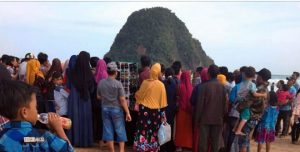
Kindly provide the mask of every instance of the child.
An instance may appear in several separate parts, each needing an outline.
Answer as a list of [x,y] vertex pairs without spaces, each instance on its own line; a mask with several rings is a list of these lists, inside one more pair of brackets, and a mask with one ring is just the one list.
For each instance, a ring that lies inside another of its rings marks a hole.
[[286,84],[284,84],[280,87],[282,88],[277,91],[278,103],[279,105],[283,105],[287,103],[289,99],[290,100],[292,98],[289,92],[289,86]]
[[[262,97],[266,98],[267,94],[265,93],[258,93],[257,90],[255,83],[251,82],[254,80],[255,76],[255,69],[252,67],[247,67],[245,70],[243,77],[244,77],[244,80],[241,82],[237,97],[237,103],[239,107],[240,111],[240,121],[237,127],[234,128],[236,136],[237,135],[244,135],[244,133],[242,133],[242,130],[247,121],[250,119],[250,107],[252,103],[252,101],[251,97]],[[240,105],[244,105],[244,107],[242,106]]]
[[5,126],[3,131],[0,134],[0,151],[12,152],[19,151],[63,151],[67,152],[70,151],[74,151],[72,146],[70,145],[67,137],[63,130],[61,122],[58,115],[49,112],[48,117],[49,125],[53,130],[57,134],[55,135],[47,131],[37,130],[31,126],[35,125],[38,119],[36,96],[35,91],[33,87],[23,82],[19,81],[6,80],[2,80],[0,83],[0,115],[1,115],[11,120]]
[[60,115],[65,117],[67,114],[67,99],[69,95],[69,93],[64,89],[63,82],[63,77],[61,73],[59,72],[54,72],[52,76],[52,81],[55,86],[54,93],[54,98],[56,113]]

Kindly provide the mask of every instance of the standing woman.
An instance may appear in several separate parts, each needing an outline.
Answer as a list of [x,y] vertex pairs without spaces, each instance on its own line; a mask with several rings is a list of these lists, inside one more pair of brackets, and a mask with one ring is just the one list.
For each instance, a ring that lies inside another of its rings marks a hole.
[[[101,107],[101,103],[97,98],[97,94],[96,89],[95,92],[93,94],[92,104],[93,118],[93,123],[94,139],[97,141],[99,141],[100,149],[103,144],[102,142],[103,126]],[[99,59],[96,65],[95,72],[95,80],[98,86],[101,80],[108,78],[107,67],[105,60]]]
[[193,88],[191,82],[191,75],[189,71],[185,71],[181,74],[180,85],[178,89],[178,93],[177,93],[179,97],[177,101],[179,105],[178,112],[176,116],[176,129],[175,140],[175,144],[180,150],[182,146],[183,147],[188,148],[192,148],[193,142],[192,118],[192,112],[193,110],[190,102],[190,98],[192,93]]
[[[71,83],[70,86],[70,92],[68,100],[68,115],[71,119],[73,123],[72,127],[68,133],[68,136],[72,145],[79,147],[87,147],[92,146],[93,140],[92,114],[91,99],[91,94],[94,90],[95,86],[94,85],[94,77],[90,69],[89,60],[90,62],[90,54],[82,50],[78,56],[75,65],[74,69],[71,69],[71,74],[69,78]],[[69,65],[71,63],[71,59],[70,61]]]
[[300,144],[298,140],[300,135],[300,88],[297,92],[296,98],[295,105],[293,112],[294,116],[294,124],[292,128],[292,134],[291,132],[292,142],[294,144],[298,144],[298,145]]
[[53,59],[52,64],[45,78],[46,80],[50,82],[52,78],[53,73],[56,72],[63,73],[61,62],[58,58],[54,58],[56,59]]
[[40,77],[44,79],[44,75],[43,74],[40,70],[40,68],[41,66],[39,61],[35,59],[28,61],[26,69],[26,83],[30,84],[28,85],[33,85],[35,81],[38,77]]
[[162,121],[165,121],[164,110],[167,105],[167,101],[166,92],[164,85],[159,79],[161,75],[161,67],[159,63],[155,63],[151,68],[150,73],[150,79],[144,80],[141,85],[139,90],[135,94],[136,99],[136,103],[139,104],[139,109],[137,121],[137,127],[134,139],[133,151],[156,151],[159,149],[158,136],[158,130]]

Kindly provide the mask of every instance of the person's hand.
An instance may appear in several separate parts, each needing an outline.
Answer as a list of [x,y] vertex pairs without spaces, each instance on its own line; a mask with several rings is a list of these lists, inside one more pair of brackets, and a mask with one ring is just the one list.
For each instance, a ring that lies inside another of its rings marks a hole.
[[262,97],[267,98],[267,93],[262,94],[265,95]]
[[60,118],[61,117],[54,113],[48,113],[48,123],[52,130],[53,128],[53,131],[58,132],[62,131],[63,130],[62,125]]
[[133,121],[132,120],[130,113],[127,113],[126,116],[126,121],[131,122],[129,121]]

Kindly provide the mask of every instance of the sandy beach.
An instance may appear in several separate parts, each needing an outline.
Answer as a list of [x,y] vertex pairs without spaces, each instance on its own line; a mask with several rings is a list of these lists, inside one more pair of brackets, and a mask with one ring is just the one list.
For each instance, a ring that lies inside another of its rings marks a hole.
[[[289,136],[288,137],[282,138],[276,138],[276,140],[271,146],[271,152],[295,152],[300,151],[300,145],[295,145],[291,144],[291,140]],[[95,144],[92,148],[75,148],[75,151],[78,152],[108,152],[108,151],[107,147],[103,147],[103,149],[98,148],[98,145]],[[251,152],[256,152],[257,150],[257,144],[253,141],[251,141]],[[131,147],[127,147],[126,151],[128,152],[132,152],[132,151]],[[265,145],[263,148],[263,151],[265,151]]]

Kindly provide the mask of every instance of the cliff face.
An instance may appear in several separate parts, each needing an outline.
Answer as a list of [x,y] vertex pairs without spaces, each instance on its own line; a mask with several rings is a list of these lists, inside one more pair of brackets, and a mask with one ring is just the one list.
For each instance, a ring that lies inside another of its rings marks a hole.
[[116,37],[109,51],[105,56],[117,61],[124,61],[139,62],[140,56],[145,54],[151,57],[152,61],[161,63],[167,66],[171,65],[173,61],[177,60],[181,61],[184,68],[190,69],[194,69],[198,66],[207,66],[215,62],[203,51],[200,42],[192,37],[185,25],[176,15],[166,8],[156,7],[157,8],[144,9],[134,12],[128,17],[127,21]]

